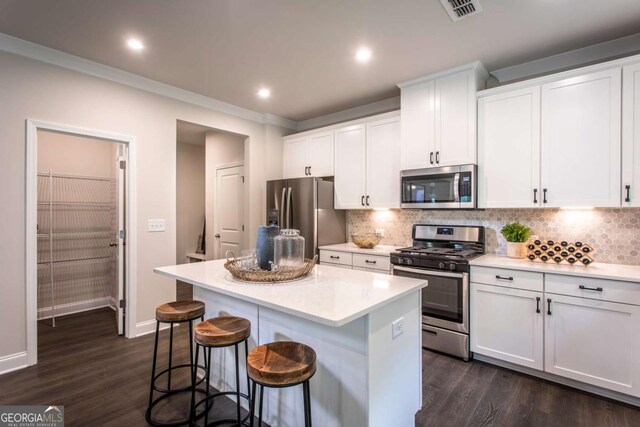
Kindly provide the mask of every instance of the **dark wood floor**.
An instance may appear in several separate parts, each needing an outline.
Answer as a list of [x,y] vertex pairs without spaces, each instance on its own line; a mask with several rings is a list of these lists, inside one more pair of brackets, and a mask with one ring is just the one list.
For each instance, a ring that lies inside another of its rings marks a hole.
[[423,355],[423,407],[416,417],[416,426],[561,426],[565,427],[582,426],[640,426],[640,409],[573,389],[477,361],[467,363],[441,354],[425,351]]
[[[65,404],[66,426],[146,426],[145,420],[153,342],[153,334],[132,340],[117,336],[113,310],[105,309],[59,318],[55,329],[42,322],[39,326],[39,364],[0,377],[0,405],[15,404]],[[640,409],[479,362],[468,363],[436,353],[424,351],[423,409],[416,416],[416,426],[564,426],[640,426]],[[188,399],[173,399],[160,409],[159,419],[166,421],[182,413],[188,405]],[[187,328],[176,328],[174,353],[177,361],[188,361]],[[223,411],[223,416],[233,415],[233,405],[228,401],[214,409]],[[167,360],[167,345],[162,345],[159,360]],[[164,330],[161,342],[168,343],[168,333]]]

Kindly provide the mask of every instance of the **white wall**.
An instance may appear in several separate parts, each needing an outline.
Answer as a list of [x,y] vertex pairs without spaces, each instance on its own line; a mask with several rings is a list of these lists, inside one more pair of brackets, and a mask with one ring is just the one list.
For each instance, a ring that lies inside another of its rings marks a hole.
[[[263,221],[265,206],[265,183],[264,176],[265,146],[280,143],[266,140],[284,132],[270,125],[263,125],[215,111],[167,98],[120,84],[12,54],[1,52],[0,57],[0,130],[0,158],[4,161],[0,173],[0,202],[2,217],[0,230],[3,240],[0,250],[0,268],[3,274],[0,286],[0,357],[26,351],[25,271],[25,119],[33,119],[133,136],[137,139],[138,169],[130,172],[137,174],[138,235],[138,273],[131,280],[137,287],[137,302],[135,306],[135,318],[138,323],[154,320],[155,306],[175,298],[175,282],[152,273],[153,267],[175,264],[176,230],[176,119],[249,136],[246,151],[249,186],[249,239],[255,240],[258,224]],[[147,233],[146,228],[147,219],[166,218],[166,233]],[[151,330],[152,322],[140,326],[139,332]]]
[[86,175],[106,177],[115,177],[115,166],[118,144],[101,140],[82,137],[78,136],[45,131],[38,131],[38,172],[48,172],[50,168],[55,173],[61,173],[79,175]]
[[176,263],[182,264],[187,262],[185,254],[189,252],[196,252],[198,237],[201,233],[205,217],[205,146],[177,142],[177,210]]

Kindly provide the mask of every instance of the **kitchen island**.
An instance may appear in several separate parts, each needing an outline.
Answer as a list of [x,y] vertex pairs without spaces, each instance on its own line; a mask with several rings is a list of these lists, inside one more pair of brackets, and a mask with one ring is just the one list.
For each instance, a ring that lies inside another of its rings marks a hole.
[[[310,276],[298,281],[275,284],[255,284],[236,281],[224,268],[224,260],[155,268],[157,273],[194,285],[194,298],[206,303],[206,318],[230,314],[251,320],[252,332],[249,342],[250,349],[269,342],[287,340],[297,341],[311,346],[317,353],[318,370],[310,382],[313,424],[317,426],[414,426],[414,416],[421,406],[422,375],[421,356],[421,312],[420,289],[428,285],[425,281],[362,271],[348,270],[322,265],[316,266]],[[265,389],[265,421],[272,426],[299,426],[304,424],[301,386],[284,389]],[[212,386],[218,389],[232,389],[235,385],[233,349],[215,349],[212,353]],[[246,382],[241,380],[241,390],[246,393]],[[242,363],[241,376],[245,372]]]

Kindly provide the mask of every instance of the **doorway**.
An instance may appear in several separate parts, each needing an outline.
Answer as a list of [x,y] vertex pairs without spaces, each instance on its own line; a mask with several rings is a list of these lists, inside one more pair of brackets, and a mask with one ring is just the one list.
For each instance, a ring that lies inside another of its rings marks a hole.
[[115,335],[129,335],[131,324],[135,325],[135,314],[126,307],[134,286],[128,279],[135,265],[131,256],[135,246],[135,239],[127,239],[127,232],[134,234],[135,225],[131,211],[135,206],[131,194],[136,187],[128,175],[134,159],[134,138],[60,125],[27,121],[27,356],[29,366],[37,362],[38,328],[55,328],[57,322],[71,315],[89,311],[106,311],[111,314],[108,326]]

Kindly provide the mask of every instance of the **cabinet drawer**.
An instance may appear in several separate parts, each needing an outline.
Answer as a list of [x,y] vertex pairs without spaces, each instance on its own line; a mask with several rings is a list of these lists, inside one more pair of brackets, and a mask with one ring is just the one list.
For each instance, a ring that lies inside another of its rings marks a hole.
[[389,272],[390,268],[390,257],[384,256],[369,255],[359,254],[353,254],[353,266],[356,267],[370,269],[381,270]]
[[587,298],[605,301],[618,302],[627,304],[640,305],[640,283],[635,283],[619,281],[588,278],[551,274],[545,274],[545,292],[550,293]]
[[527,290],[543,292],[543,274],[534,272],[486,267],[480,267],[472,266],[470,282]]
[[351,266],[352,264],[352,254],[347,252],[343,252],[327,250],[320,250],[320,264],[324,263],[339,264]]

